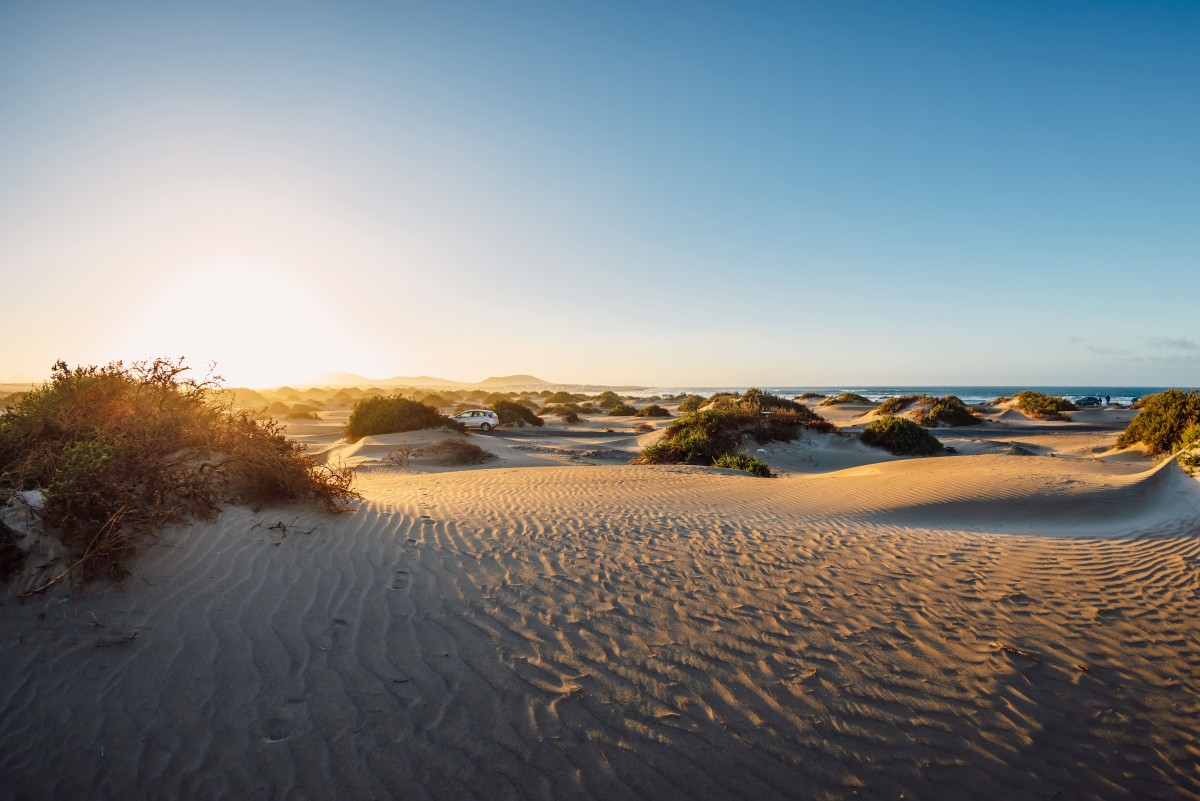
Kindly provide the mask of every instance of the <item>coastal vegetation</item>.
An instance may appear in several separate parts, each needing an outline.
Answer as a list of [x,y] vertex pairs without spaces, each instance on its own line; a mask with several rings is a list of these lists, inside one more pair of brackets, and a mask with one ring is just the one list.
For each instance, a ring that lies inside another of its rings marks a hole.
[[873,421],[864,428],[860,438],[865,444],[887,450],[895,455],[931,456],[943,452],[943,444],[924,428],[911,420],[894,416],[889,416]]
[[356,440],[366,436],[426,429],[445,428],[461,430],[460,425],[431,407],[406,396],[400,395],[385,396],[377,395],[358,400],[354,403],[344,432],[347,439]]
[[854,403],[863,404],[868,404],[872,401],[860,394],[851,392],[845,392],[833,397],[827,398],[819,404],[822,406]]
[[1077,407],[1070,401],[1060,396],[1049,395],[1034,391],[1025,390],[1011,397],[1001,397],[992,402],[996,404],[1014,402],[1017,408],[1028,416],[1040,420],[1064,420],[1069,419],[1061,412],[1072,411],[1077,411]]
[[497,414],[500,424],[515,427],[521,427],[528,425],[539,427],[544,426],[544,420],[528,407],[507,399],[501,398],[493,400],[488,408]]
[[593,400],[597,406],[603,409],[609,409],[621,403],[621,397],[612,391],[604,391],[595,396]]
[[916,423],[927,428],[941,426],[954,427],[976,425],[982,423],[982,418],[969,407],[958,397],[954,395],[950,395],[940,398],[928,398],[923,401],[918,413]]
[[1139,443],[1147,445],[1152,453],[1157,455],[1174,453],[1191,449],[1200,446],[1200,391],[1194,389],[1189,391],[1172,389],[1143,397],[1140,410],[1117,440],[1116,447],[1123,448]]
[[421,447],[411,452],[413,456],[426,458],[436,464],[443,466],[464,466],[480,464],[497,458],[495,454],[473,443],[462,439],[448,438]]
[[755,457],[739,453],[728,453],[716,458],[713,462],[712,467],[740,470],[759,477],[771,478],[775,475],[768,465]]
[[699,395],[691,394],[683,397],[680,402],[678,409],[680,413],[689,413],[697,411],[708,403],[708,399]]
[[580,422],[580,414],[582,408],[572,403],[563,403],[556,406],[548,405],[542,410],[542,414],[552,414],[567,423],[576,423]]
[[912,394],[889,398],[881,403],[872,410],[872,412],[881,415],[894,415],[910,406],[919,400],[928,396]]
[[620,402],[608,409],[607,415],[612,416],[633,416],[637,413],[637,409],[628,403]]
[[0,417],[0,487],[9,492],[37,490],[43,496],[43,518],[71,552],[74,561],[58,578],[79,567],[87,575],[104,568],[114,575],[123,574],[126,559],[142,536],[167,524],[193,518],[212,518],[226,502],[259,505],[293,500],[312,501],[336,512],[356,497],[350,471],[320,464],[304,454],[302,445],[285,437],[279,424],[239,407],[219,386],[220,378],[189,379],[183,360],[159,360],[70,368],[62,361],[54,364],[49,382],[22,395]]
[[634,462],[645,464],[681,464],[712,465],[725,455],[735,455],[746,440],[761,444],[795,439],[803,429],[827,432],[835,430],[834,426],[803,405],[752,388],[741,396],[723,395],[699,411],[683,415],[668,426],[661,439],[643,449]]
[[651,405],[637,411],[634,416],[643,417],[655,417],[662,418],[671,416],[669,411],[665,408],[657,404],[651,404]]

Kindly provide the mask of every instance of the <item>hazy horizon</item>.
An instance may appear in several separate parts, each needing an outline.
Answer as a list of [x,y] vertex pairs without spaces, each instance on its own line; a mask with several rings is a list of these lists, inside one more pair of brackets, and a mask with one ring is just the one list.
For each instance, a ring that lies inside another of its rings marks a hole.
[[1171,3],[949,4],[689,4],[341,5],[209,3],[159,6],[123,3],[4,4],[0,16],[0,249],[8,303],[0,320],[0,382],[42,381],[57,358],[80,365],[184,355],[195,369],[213,361],[231,386],[308,384],[323,373],[343,370],[374,378],[421,374],[466,381],[522,372],[560,383],[652,386],[1015,385],[1195,386],[1200,366],[1200,70],[1200,6]]

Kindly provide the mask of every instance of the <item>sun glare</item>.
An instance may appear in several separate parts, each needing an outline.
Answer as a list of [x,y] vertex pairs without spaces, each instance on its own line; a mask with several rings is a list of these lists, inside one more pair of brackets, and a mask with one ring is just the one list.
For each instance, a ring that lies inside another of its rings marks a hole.
[[355,369],[373,373],[377,350],[356,334],[321,297],[320,287],[301,275],[270,265],[242,259],[226,259],[196,265],[130,299],[130,314],[112,349],[126,360],[159,356],[184,356],[193,368],[204,368],[208,362],[216,362],[216,371],[230,385],[262,387],[316,382],[322,372],[337,369]]

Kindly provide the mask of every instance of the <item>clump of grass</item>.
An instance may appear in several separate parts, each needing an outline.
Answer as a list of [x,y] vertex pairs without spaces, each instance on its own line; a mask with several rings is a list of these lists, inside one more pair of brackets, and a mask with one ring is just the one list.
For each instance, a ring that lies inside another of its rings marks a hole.
[[868,445],[885,449],[896,455],[932,456],[942,452],[944,447],[939,440],[915,422],[901,417],[889,416],[873,421],[865,427],[861,435],[862,441]]
[[918,401],[929,396],[911,394],[907,395],[893,397],[886,400],[874,408],[871,412],[881,415],[894,415],[912,405]]
[[940,398],[928,398],[927,403],[920,411],[917,418],[918,424],[925,427],[936,427],[940,425],[955,427],[975,425],[982,423],[982,418],[966,405],[961,399],[954,395],[950,395]]
[[1018,393],[1010,398],[1004,397],[998,398],[992,403],[996,404],[1014,401],[1019,409],[1028,416],[1040,420],[1064,420],[1069,419],[1061,412],[1070,411],[1077,411],[1077,407],[1071,402],[1062,397],[1027,390]]
[[399,445],[383,457],[383,462],[401,467],[407,466],[410,463],[413,451],[412,447],[408,445]]
[[759,477],[770,478],[775,475],[768,465],[757,458],[738,453],[729,453],[721,456],[714,460],[712,467],[740,470]]
[[596,406],[603,409],[609,409],[621,403],[622,401],[621,397],[612,391],[604,391],[595,396],[593,400]]
[[637,413],[637,409],[628,403],[621,402],[609,408],[607,413],[611,416],[633,416]]
[[550,394],[544,398],[544,403],[548,405],[553,404],[572,404],[584,400],[584,396],[563,391],[557,391]]
[[0,417],[0,487],[7,491],[36,490],[43,492],[45,524],[61,538],[76,560],[60,578],[79,566],[87,576],[102,568],[121,576],[126,560],[141,536],[172,522],[211,517],[226,503],[266,504],[291,500],[312,500],[336,512],[359,495],[352,489],[352,472],[323,465],[303,454],[303,445],[288,439],[274,420],[261,420],[220,391],[219,378],[189,379],[182,359],[70,368],[62,361],[55,363],[49,382],[25,394]]
[[539,427],[544,426],[544,420],[527,407],[513,401],[501,398],[493,402],[488,408],[497,414],[501,425],[507,425],[515,427],[521,427],[528,425]]
[[708,399],[699,395],[691,394],[683,397],[679,405],[679,413],[689,413],[697,411],[708,403]]
[[851,392],[845,392],[833,397],[830,397],[821,402],[820,406],[855,403],[864,404],[868,404],[872,401],[860,394]]
[[635,428],[635,433],[647,433],[655,430],[655,425],[648,423],[640,423]]
[[1139,443],[1147,444],[1153,454],[1164,454],[1187,450],[1200,445],[1200,390],[1183,391],[1172,389],[1161,393],[1143,396],[1140,410],[1117,440],[1116,447],[1122,448]]
[[643,417],[659,417],[657,418],[671,417],[670,412],[663,407],[656,404],[653,404],[636,412],[634,416]]
[[353,405],[344,433],[347,438],[357,440],[365,436],[437,428],[446,428],[462,430],[462,426],[429,406],[403,395],[383,396],[376,395],[359,400]]
[[649,464],[683,463],[687,464],[710,465],[719,457],[736,452],[744,440],[750,439],[762,444],[774,441],[788,441],[796,438],[801,430],[834,431],[835,427],[803,405],[752,389],[740,397],[725,394],[700,411],[684,415],[670,424],[659,441],[644,449],[634,462]]
[[426,445],[413,452],[414,456],[428,458],[436,464],[443,466],[462,466],[479,464],[497,458],[495,454],[473,443],[463,440],[449,438]]
[[580,422],[580,418],[579,413],[582,409],[574,404],[570,403],[564,403],[557,406],[548,405],[542,410],[543,414],[552,414],[558,417],[566,423],[576,423]]
[[794,400],[802,401],[828,397],[824,394],[815,392],[806,392],[795,397]]

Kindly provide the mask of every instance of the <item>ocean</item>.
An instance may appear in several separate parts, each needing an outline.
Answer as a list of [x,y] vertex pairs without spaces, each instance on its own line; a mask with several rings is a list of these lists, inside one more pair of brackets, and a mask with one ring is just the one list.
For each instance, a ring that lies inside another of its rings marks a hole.
[[[789,398],[808,392],[816,392],[831,396],[846,392],[858,393],[877,403],[891,397],[913,394],[923,394],[937,397],[956,395],[968,404],[978,404],[1003,396],[1010,396],[1023,390],[1032,390],[1073,400],[1086,396],[1109,397],[1112,403],[1127,405],[1141,396],[1164,391],[1167,387],[1123,387],[1098,385],[1078,386],[822,386],[759,386],[761,390]],[[743,386],[727,387],[659,387],[628,391],[623,390],[622,394],[640,397],[685,393],[709,396],[718,392],[743,392],[749,387]]]

